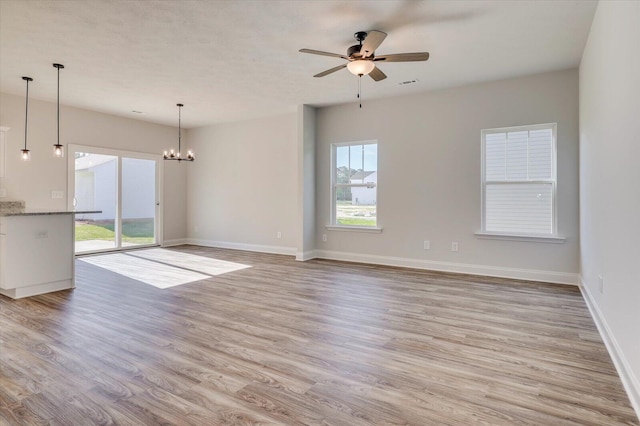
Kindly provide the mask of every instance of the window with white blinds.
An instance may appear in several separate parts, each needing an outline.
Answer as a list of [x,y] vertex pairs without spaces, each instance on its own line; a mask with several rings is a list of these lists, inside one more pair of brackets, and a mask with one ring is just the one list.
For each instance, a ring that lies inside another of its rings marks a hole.
[[551,236],[557,235],[556,216],[556,123],[508,128],[482,130],[483,178],[483,218],[482,222],[483,232],[514,235]]

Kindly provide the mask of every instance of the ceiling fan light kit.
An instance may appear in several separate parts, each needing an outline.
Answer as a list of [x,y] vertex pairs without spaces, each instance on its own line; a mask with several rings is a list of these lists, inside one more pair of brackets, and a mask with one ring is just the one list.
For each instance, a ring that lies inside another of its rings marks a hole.
[[372,60],[355,60],[347,63],[347,69],[353,74],[357,76],[368,75],[376,67]]

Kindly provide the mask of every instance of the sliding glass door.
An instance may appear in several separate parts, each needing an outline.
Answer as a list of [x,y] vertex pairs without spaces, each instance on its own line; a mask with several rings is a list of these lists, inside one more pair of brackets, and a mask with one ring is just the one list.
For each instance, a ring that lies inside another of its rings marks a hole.
[[89,147],[69,145],[69,194],[74,194],[69,206],[78,211],[101,211],[97,213],[77,214],[75,230],[75,253],[90,253],[142,246],[151,246],[160,244],[159,232],[159,178],[160,156]]

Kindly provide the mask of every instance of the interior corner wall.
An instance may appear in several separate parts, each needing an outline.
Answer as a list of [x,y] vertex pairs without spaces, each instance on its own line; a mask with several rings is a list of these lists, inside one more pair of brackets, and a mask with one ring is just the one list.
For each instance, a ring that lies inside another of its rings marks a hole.
[[[393,98],[365,101],[360,109],[356,103],[317,109],[316,163],[317,243],[319,257],[488,275],[577,284],[579,267],[578,210],[578,70],[572,69]],[[567,240],[562,244],[481,239],[474,235],[481,227],[481,129],[557,122],[558,158],[558,230]],[[333,143],[378,140],[378,223],[384,230],[378,234],[327,230],[330,220],[330,147]],[[423,250],[423,240],[430,240],[431,250]],[[451,252],[452,242],[459,242],[459,252]],[[327,241],[322,243],[321,234],[327,235]]]
[[640,168],[638,164],[640,151],[640,1],[601,1],[598,5],[580,66],[580,195],[581,275],[583,291],[637,413],[640,418],[640,188]]
[[306,260],[315,256],[315,184],[315,144],[316,122],[316,109],[307,105],[301,105],[298,109],[298,207],[298,219],[299,239],[296,256],[296,260]]
[[[19,152],[24,145],[25,97],[0,93],[0,126],[8,127],[5,160],[6,172],[4,178],[0,178],[0,188],[6,189],[7,197],[2,200],[24,200],[28,209],[53,210],[63,210],[67,208],[67,159],[53,158],[52,147],[56,140],[57,128],[55,103],[40,101],[29,97],[28,146],[32,153],[32,161],[24,162],[19,159]],[[65,146],[71,144],[100,147],[160,155],[164,150],[177,144],[177,129],[171,127],[60,105],[60,141]],[[186,173],[183,167],[173,164],[165,164],[163,180],[163,237],[165,241],[185,239],[186,235]],[[61,199],[52,199],[50,191],[63,191],[66,196]]]
[[210,126],[188,130],[190,143],[198,158],[189,165],[188,176],[188,241],[199,245],[295,255],[299,236],[298,209],[298,152],[297,113]]

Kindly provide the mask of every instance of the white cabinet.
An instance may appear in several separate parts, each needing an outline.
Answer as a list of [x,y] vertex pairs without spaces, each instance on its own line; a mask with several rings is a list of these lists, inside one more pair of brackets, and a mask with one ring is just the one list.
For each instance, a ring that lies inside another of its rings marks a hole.
[[74,287],[74,230],[73,213],[59,214],[21,215],[0,217],[0,294],[13,298],[20,298]]

